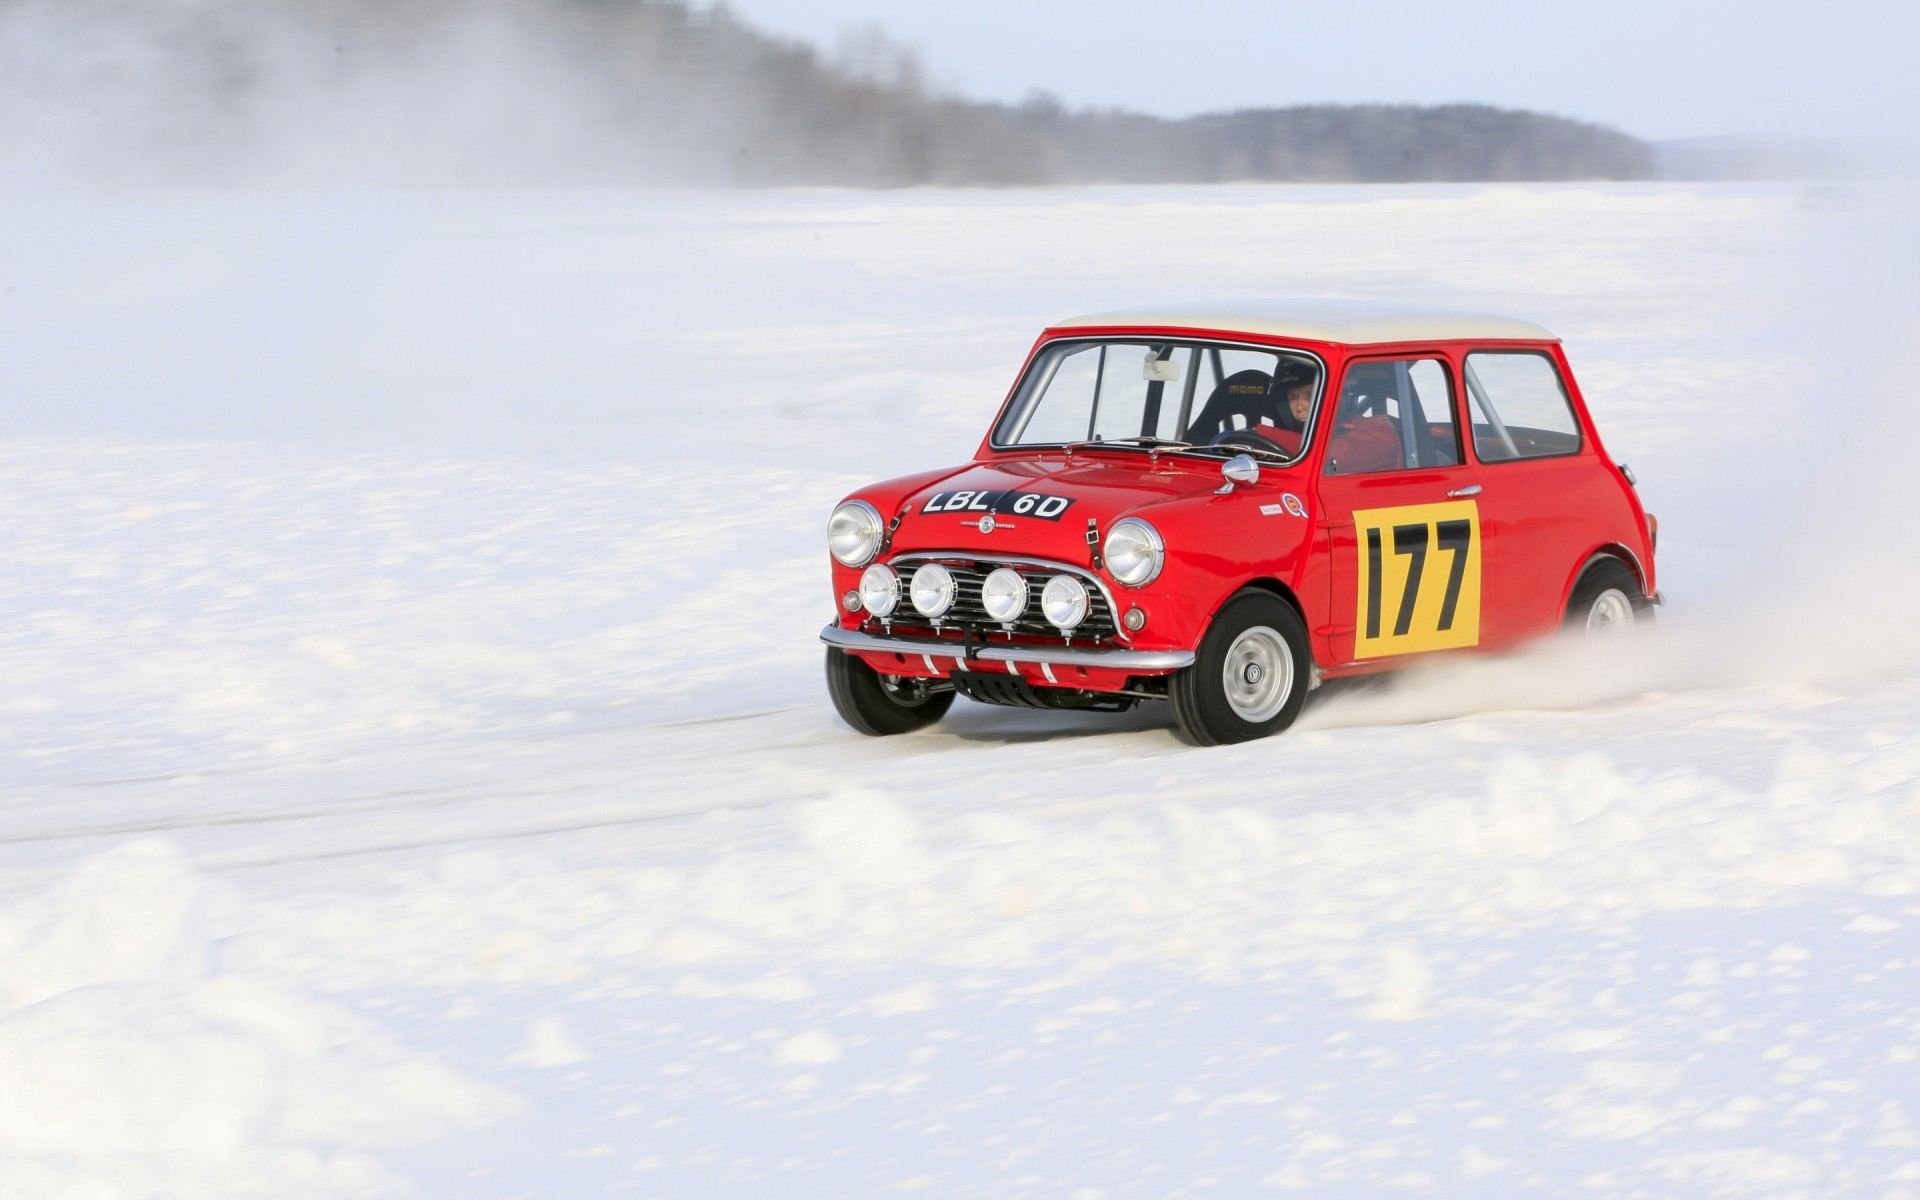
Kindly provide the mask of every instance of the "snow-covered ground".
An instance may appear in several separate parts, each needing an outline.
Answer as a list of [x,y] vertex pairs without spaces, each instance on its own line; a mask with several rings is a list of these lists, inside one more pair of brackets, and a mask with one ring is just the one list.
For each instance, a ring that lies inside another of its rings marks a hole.
[[[1920,1196],[1920,589],[1909,519],[1912,234],[1898,195],[1649,185],[1572,187],[1102,189],[1005,193],[13,194],[0,203],[0,1200],[151,1196],[1250,1195]],[[824,513],[860,481],[965,458],[1046,319],[1140,302],[1273,294],[1383,296],[1516,312],[1564,336],[1613,455],[1632,463],[1663,526],[1664,628],[1655,640],[1600,662],[1563,649],[1320,695],[1296,732],[1248,747],[1187,749],[1151,707],[1116,719],[959,705],[936,729],[876,742],[837,725],[819,679]]]

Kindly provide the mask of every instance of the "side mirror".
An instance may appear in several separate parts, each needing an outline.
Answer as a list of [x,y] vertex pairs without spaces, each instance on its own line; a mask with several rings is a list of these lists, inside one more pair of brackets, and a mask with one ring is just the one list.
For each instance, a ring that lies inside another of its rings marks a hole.
[[1251,455],[1239,454],[1222,463],[1221,471],[1226,481],[1220,491],[1224,493],[1231,491],[1235,483],[1254,484],[1259,478],[1259,466]]

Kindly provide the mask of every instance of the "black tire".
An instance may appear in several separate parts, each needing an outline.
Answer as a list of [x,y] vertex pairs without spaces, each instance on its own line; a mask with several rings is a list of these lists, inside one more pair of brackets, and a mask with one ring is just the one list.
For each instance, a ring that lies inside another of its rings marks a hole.
[[950,709],[955,694],[951,691],[927,692],[918,683],[906,682],[896,686],[857,657],[834,647],[827,647],[825,669],[828,688],[834,707],[843,720],[858,732],[871,736],[887,736],[908,732],[936,722]]
[[1600,558],[1590,564],[1574,588],[1563,623],[1563,629],[1571,635],[1592,637],[1609,636],[1651,626],[1654,619],[1652,602],[1646,598],[1635,573],[1617,558]]
[[[1171,677],[1168,690],[1179,735],[1189,743],[1202,746],[1242,742],[1265,737],[1287,728],[1298,716],[1310,686],[1312,663],[1304,623],[1291,605],[1269,592],[1249,590],[1238,594],[1219,611],[1203,637],[1194,664]],[[1226,678],[1230,670],[1236,675],[1233,684]],[[1258,669],[1250,678],[1249,667]]]

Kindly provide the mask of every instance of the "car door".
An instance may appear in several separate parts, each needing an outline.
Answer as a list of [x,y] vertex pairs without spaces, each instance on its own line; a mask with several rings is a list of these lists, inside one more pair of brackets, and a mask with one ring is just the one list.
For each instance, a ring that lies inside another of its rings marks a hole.
[[1492,565],[1479,513],[1477,468],[1464,458],[1459,435],[1459,389],[1452,364],[1439,352],[1350,360],[1325,423],[1318,492],[1328,555],[1329,625],[1323,632],[1335,664],[1366,663],[1481,644],[1482,584]]

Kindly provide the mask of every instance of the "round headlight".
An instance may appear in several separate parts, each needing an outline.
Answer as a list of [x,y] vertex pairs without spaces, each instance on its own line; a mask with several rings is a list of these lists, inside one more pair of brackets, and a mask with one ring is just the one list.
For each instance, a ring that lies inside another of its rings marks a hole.
[[878,511],[873,505],[861,500],[852,500],[841,503],[834,511],[828,524],[828,544],[832,556],[844,566],[858,567],[870,562],[878,552],[884,531],[884,524]]
[[1085,619],[1089,606],[1089,595],[1086,587],[1078,579],[1065,575],[1056,575],[1047,582],[1042,591],[1041,600],[1042,611],[1049,623],[1064,631],[1070,631]]
[[884,618],[894,612],[899,603],[899,579],[893,569],[883,564],[875,564],[867,567],[861,578],[858,594],[866,609],[874,616]]
[[982,605],[990,619],[1004,623],[1013,621],[1026,609],[1029,597],[1029,588],[1024,578],[1014,569],[1001,567],[988,574],[982,584]]
[[950,610],[956,595],[956,583],[951,573],[944,567],[936,563],[930,563],[917,568],[912,577],[910,587],[912,604],[917,611],[926,617],[938,617]]
[[1117,581],[1129,587],[1141,587],[1157,576],[1165,560],[1164,543],[1155,529],[1145,521],[1137,518],[1127,518],[1118,522],[1108,531],[1104,546],[1104,559],[1108,570]]

